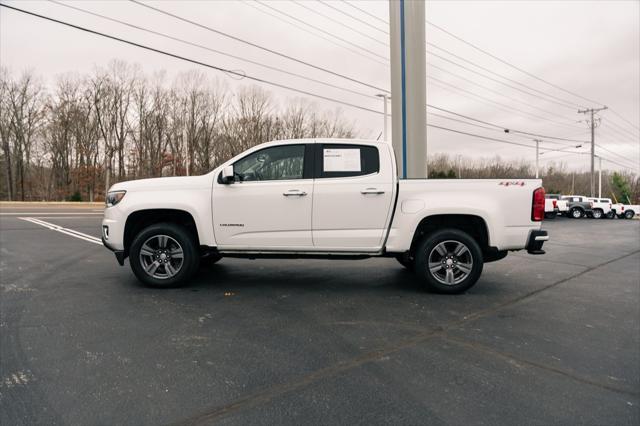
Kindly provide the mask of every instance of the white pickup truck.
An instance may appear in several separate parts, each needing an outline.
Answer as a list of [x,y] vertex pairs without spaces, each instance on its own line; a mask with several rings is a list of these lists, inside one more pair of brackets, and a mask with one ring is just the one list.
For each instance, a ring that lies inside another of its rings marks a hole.
[[474,285],[482,271],[484,263],[504,258],[508,251],[525,249],[532,254],[543,254],[542,245],[550,237],[541,229],[545,196],[540,180],[453,180],[397,179],[394,152],[389,144],[375,141],[328,139],[305,139],[263,143],[242,153],[203,176],[158,178],[116,183],[108,192],[102,227],[102,238],[105,246],[114,252],[120,265],[128,256],[133,273],[148,286],[168,287],[186,283],[202,262],[217,262],[221,257],[268,258],[320,258],[353,259],[373,257],[395,257],[403,265],[415,271],[429,289],[446,293],[462,292]]
[[592,204],[591,212],[589,216],[595,219],[608,218],[613,218],[612,207],[612,203],[610,199],[604,198],[587,198]]
[[621,219],[632,219],[635,215],[640,214],[640,205],[635,205],[619,203],[612,203],[611,207],[613,212],[610,214],[610,218],[616,216]]

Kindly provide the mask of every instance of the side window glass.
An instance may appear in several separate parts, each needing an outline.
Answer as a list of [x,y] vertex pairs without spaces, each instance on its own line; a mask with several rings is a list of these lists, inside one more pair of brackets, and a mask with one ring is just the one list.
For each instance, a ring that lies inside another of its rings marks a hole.
[[263,149],[253,153],[237,161],[234,165],[234,174],[239,180],[244,182],[253,181],[265,181],[280,180],[303,179],[305,149],[305,145],[283,145]]
[[378,149],[374,146],[343,144],[321,144],[316,161],[316,166],[317,170],[316,175],[319,178],[329,178],[359,176],[371,174],[379,172],[379,154]]

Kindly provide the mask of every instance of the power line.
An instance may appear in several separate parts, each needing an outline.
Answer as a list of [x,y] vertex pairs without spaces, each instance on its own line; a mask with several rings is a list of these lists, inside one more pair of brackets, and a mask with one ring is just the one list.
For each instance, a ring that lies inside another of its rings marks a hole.
[[277,15],[270,11],[261,9],[258,5],[264,7],[264,5],[251,0],[246,0],[241,3],[271,17],[294,27],[304,32],[324,40],[332,44],[355,54],[361,57],[386,67],[389,64],[367,55],[360,51],[349,46],[346,46],[327,36],[310,30],[311,29],[305,27],[282,16]]
[[[327,2],[319,0],[316,0],[325,6],[334,10],[350,18],[366,25],[378,31],[388,35],[388,32],[377,27],[366,21],[352,15],[336,7],[331,5]],[[375,17],[374,15],[365,12],[367,15]],[[348,3],[347,4],[351,6],[355,7]],[[363,11],[361,9],[357,8],[356,9]]]
[[[216,66],[161,50],[104,33],[39,14],[15,7],[0,3],[0,7],[5,7],[9,9],[72,28],[130,45],[177,59],[192,63],[229,74],[235,75],[255,81],[303,94],[309,96],[355,108],[380,115],[384,114],[378,111],[325,96],[319,95],[267,80],[251,76],[246,74]],[[430,127],[482,139],[518,146],[530,148],[536,148],[530,145],[479,135],[445,127],[428,124],[426,125]],[[607,161],[614,162],[605,158]]]
[[[116,19],[92,12],[73,6],[62,3],[55,0],[49,0],[54,3],[85,13],[125,25],[157,35],[208,50],[252,63],[282,72],[304,78],[303,76],[273,67],[267,66],[263,64],[232,55],[212,49],[207,48],[207,47],[151,30]],[[513,133],[519,133],[524,135],[537,136],[552,139],[581,142],[575,140],[531,133],[517,130],[508,130]],[[371,97],[373,96],[358,92],[352,91],[349,89],[312,79],[308,79],[315,82],[351,92],[362,96]],[[430,108],[438,109],[445,112],[463,117],[470,120],[481,121],[444,109],[429,104]],[[504,131],[505,129],[501,126],[490,123],[488,124],[496,128],[495,130]]]
[[[332,22],[348,29],[362,36],[371,40],[388,48],[389,44],[381,41],[370,35],[360,31],[353,27],[336,20],[333,18],[308,6],[297,0],[291,0],[297,5]],[[325,4],[325,5],[329,7],[333,7]],[[319,2],[323,4],[325,3]]]
[[[521,72],[535,79],[543,82],[555,88],[592,103],[601,104],[600,102],[594,101],[556,85],[530,73],[526,70],[522,69],[507,61],[500,58],[464,39],[439,26],[426,19],[426,23],[456,39],[504,64]],[[388,25],[388,22],[344,0],[341,0],[346,4],[359,11],[387,25]],[[539,90],[525,85],[519,82],[517,83],[542,94],[553,97],[558,100],[562,100]],[[462,58],[432,43],[426,43],[432,46],[444,51],[462,60]],[[569,102],[573,105],[581,107],[585,106],[573,102]],[[507,77],[500,76],[509,80]],[[482,68],[486,71],[490,70]],[[472,61],[464,60],[470,62]]]
[[379,21],[387,25],[389,24],[388,22],[381,18],[365,10],[360,8],[345,0],[342,0],[342,2],[355,9]]
[[[467,67],[451,60],[440,55],[430,52],[429,54],[442,60],[449,63],[473,73],[481,76],[489,80],[518,91],[539,99],[543,99],[548,102],[552,102],[562,106],[567,107],[567,105],[554,100],[542,98],[540,95],[536,95],[529,92],[520,88],[496,79],[480,72]],[[570,109],[575,110],[573,107],[569,107]]]
[[[597,144],[594,146],[605,151],[613,155],[614,155],[623,161],[627,162],[630,161],[629,159],[613,151],[598,144]],[[635,167],[638,167],[638,165],[635,165]]]
[[281,88],[302,94],[336,103],[377,114],[382,115],[382,112],[358,105],[302,90],[278,83],[256,77],[243,73],[209,64],[148,46],[144,45],[121,38],[56,19],[4,4],[0,3],[0,7],[5,7],[13,10],[63,25],[89,33],[121,42],[130,45],[167,56],[226,73],[238,76],[262,83]]
[[427,107],[451,114],[469,120],[490,126],[500,129],[506,133],[513,133],[543,138],[544,139],[551,139],[564,141],[571,142],[583,143],[587,143],[587,141],[581,140],[543,135],[525,131],[518,130],[503,126],[493,123],[481,120],[446,109],[433,105],[427,103]]
[[[548,99],[544,99],[545,101],[554,103],[574,111],[576,107],[580,107],[580,105],[565,100],[540,90],[528,85],[487,68],[476,63],[439,46],[430,42],[426,42],[427,45],[444,52],[453,57],[489,73],[505,80],[523,87],[553,100]],[[541,96],[530,94],[532,96],[540,97]],[[432,51],[430,54],[435,55]],[[471,72],[475,72],[472,69]]]
[[614,121],[610,120],[608,120],[609,125],[610,124],[616,129],[621,133],[619,134],[627,135],[624,137],[630,137],[635,140],[637,140],[639,136],[637,136],[627,129],[624,128]]
[[614,110],[612,109],[610,109],[610,111],[622,120],[630,125],[637,130],[639,130],[640,132],[640,127],[637,126],[632,123]]
[[436,78],[429,75],[428,79],[434,81],[438,82],[445,85],[479,98],[491,103],[502,106],[507,111],[514,112],[512,111],[520,112],[516,115],[524,114],[529,118],[533,117],[534,118],[551,122],[564,126],[568,125],[566,123],[554,120],[550,118],[537,115],[533,113],[493,100],[486,97],[452,84]]
[[507,61],[500,58],[468,41],[467,41],[445,29],[427,20],[426,22],[430,25],[439,30],[463,43],[485,54],[502,63],[527,75],[532,78],[545,83],[557,89],[588,102],[596,104],[603,105],[601,102],[595,101],[563,88],[563,87],[557,85],[539,77]]
[[390,91],[362,81],[339,73],[317,65],[295,58],[291,56],[240,38],[215,29],[213,28],[163,10],[146,4],[136,0],[128,0],[136,4],[166,15],[209,31],[248,45],[253,47],[304,65],[327,73],[359,84],[386,93],[390,93]]
[[513,145],[536,149],[535,146],[520,143],[506,140],[479,135],[458,130],[444,127],[438,126],[431,124],[427,124],[428,127],[430,127],[448,131],[465,135],[477,138]]
[[[474,81],[466,78],[460,75],[455,73],[431,63],[429,63],[428,66],[434,68],[459,79],[481,88],[487,91],[497,95],[508,99],[518,103],[526,105],[531,108],[544,112],[548,114],[556,116],[557,114],[543,108],[539,108],[519,99],[506,95]],[[558,116],[560,118],[564,118],[570,120],[566,117]]]
[[[512,107],[489,99],[464,89],[462,89],[448,83],[438,83],[440,80],[430,77],[428,82],[444,89],[455,93],[460,96],[471,99],[477,102],[488,105],[501,111],[507,112],[526,119],[537,118],[535,119],[540,119],[555,123],[556,126],[562,126],[568,128],[573,128],[573,126],[544,117],[536,116],[535,114],[527,113],[525,114],[516,112],[515,111],[521,111]],[[459,92],[465,92],[463,93],[457,93]]]
[[103,15],[71,5],[60,2],[56,0],[48,0],[58,5],[113,22],[117,23],[142,31],[185,44],[245,62],[249,63],[296,77],[319,84],[345,91],[350,93],[369,98],[375,98],[374,95],[368,94],[308,77],[307,76],[276,67],[268,65],[225,52],[210,48],[206,46],[175,37],[120,20]]
[[373,51],[343,38],[334,34],[332,34],[323,29],[302,20],[294,16],[275,7],[269,5],[264,2],[258,0],[254,0],[258,3],[265,7],[290,18],[307,26],[321,32],[326,34],[334,38],[368,53],[372,55],[382,59],[388,62],[389,60],[388,58]]

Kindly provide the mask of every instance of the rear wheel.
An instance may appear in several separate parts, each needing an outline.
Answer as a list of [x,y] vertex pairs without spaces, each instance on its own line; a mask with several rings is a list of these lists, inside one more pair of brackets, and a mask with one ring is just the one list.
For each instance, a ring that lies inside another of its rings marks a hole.
[[483,268],[483,259],[481,249],[475,240],[465,232],[454,229],[445,229],[426,236],[419,245],[415,254],[415,270],[418,276],[424,279],[425,284],[428,289],[436,292],[452,294],[464,292],[473,286],[479,278]]
[[603,211],[600,209],[594,209],[592,212],[592,217],[595,219],[599,219],[603,217]]
[[629,210],[625,212],[624,217],[627,219],[632,219],[634,216],[634,211],[631,211]]
[[160,223],[145,228],[135,237],[130,249],[130,264],[134,273],[139,280],[148,286],[164,288],[184,285],[197,269],[200,259],[200,255],[192,234],[182,226],[171,223]]
[[572,208],[570,211],[570,217],[577,219],[581,218],[584,214],[582,210],[578,208]]

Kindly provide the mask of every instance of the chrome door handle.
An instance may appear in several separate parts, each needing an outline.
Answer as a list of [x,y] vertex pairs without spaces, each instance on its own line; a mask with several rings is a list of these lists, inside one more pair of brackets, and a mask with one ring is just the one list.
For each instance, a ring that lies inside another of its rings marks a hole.
[[307,194],[306,192],[298,190],[290,190],[288,191],[283,193],[283,196],[306,196]]
[[384,194],[385,192],[376,188],[368,188],[362,191],[361,190],[361,194],[366,195],[370,194],[379,195]]

